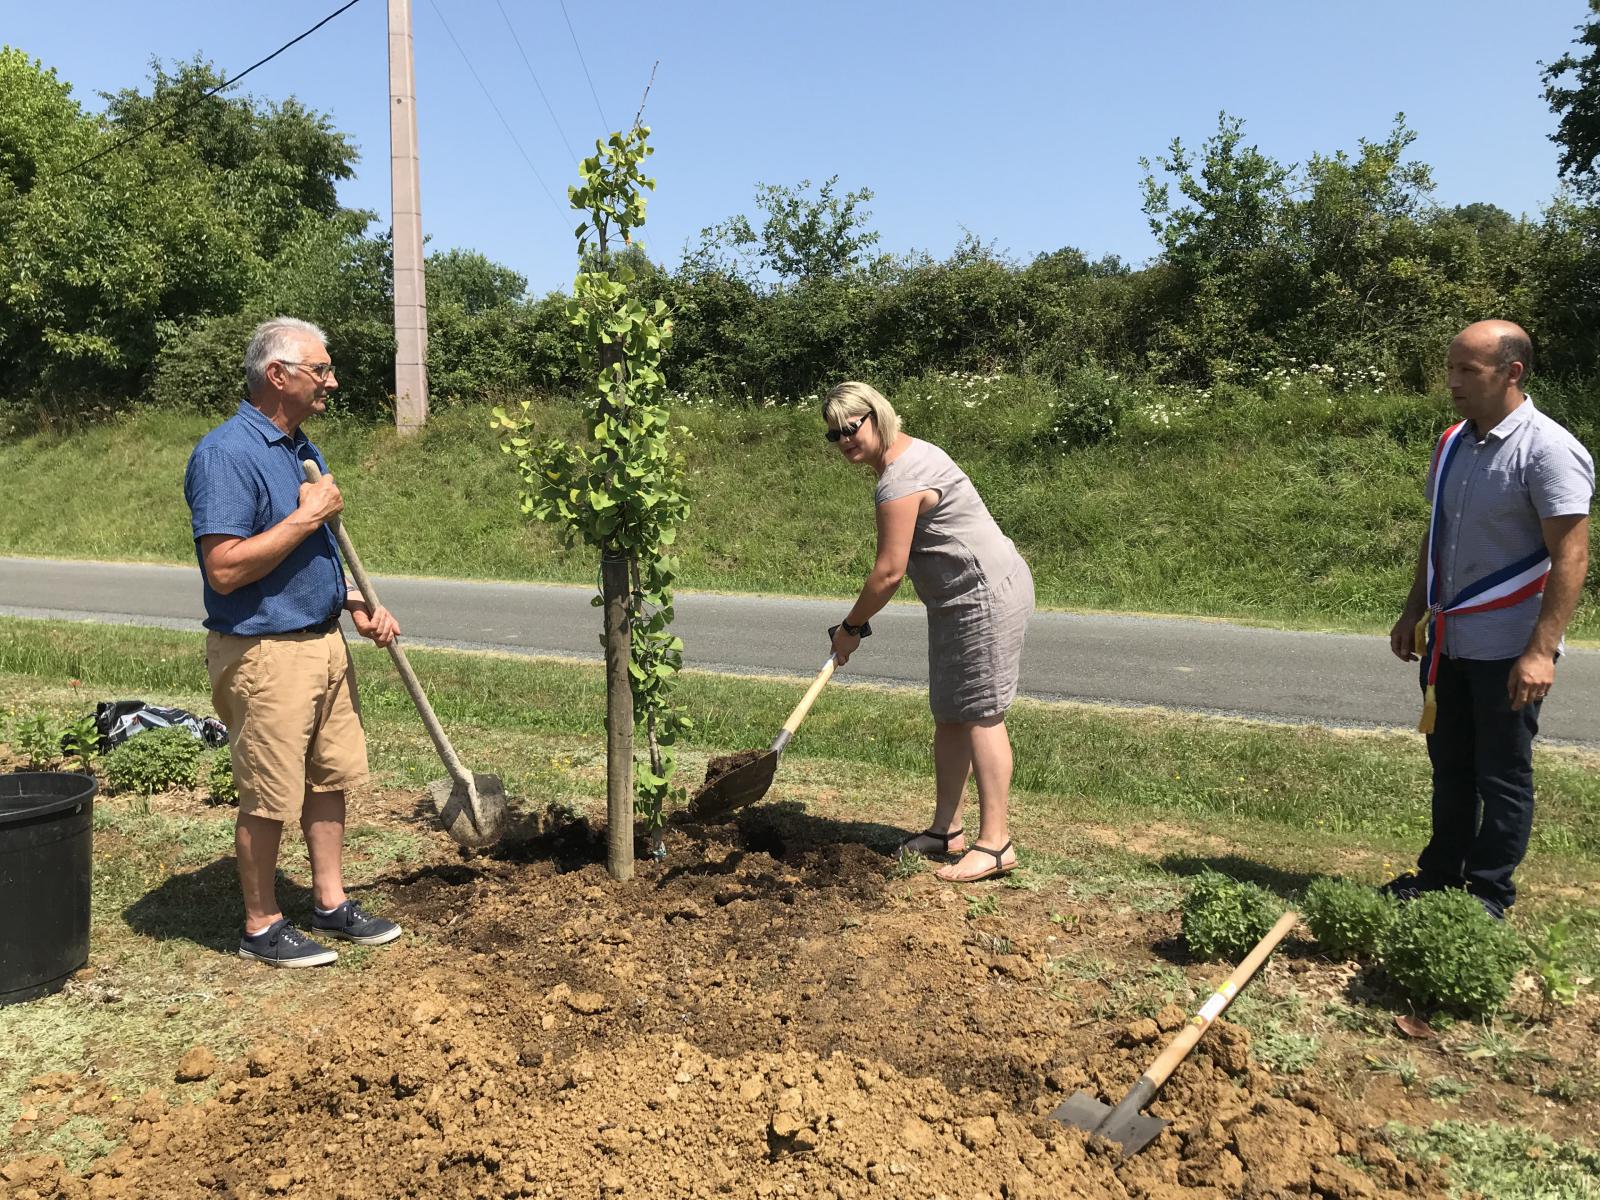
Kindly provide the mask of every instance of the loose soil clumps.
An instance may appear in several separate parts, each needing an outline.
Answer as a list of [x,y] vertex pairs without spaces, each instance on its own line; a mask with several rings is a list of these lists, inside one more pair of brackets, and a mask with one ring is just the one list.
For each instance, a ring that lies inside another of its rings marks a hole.
[[1045,963],[1071,939],[1022,893],[1003,916],[973,917],[960,892],[927,877],[891,880],[889,859],[801,811],[767,807],[746,813],[737,826],[671,833],[665,863],[643,863],[631,883],[613,884],[596,863],[598,836],[579,826],[488,860],[431,867],[391,884],[389,910],[410,932],[300,1036],[263,1043],[191,1087],[216,1089],[206,1100],[169,1109],[156,1095],[107,1125],[125,1144],[80,1176],[39,1158],[0,1167],[0,1192],[17,1198],[274,1197],[386,1200],[397,1197],[971,1197],[1184,1200],[1292,1196],[1355,1200],[1444,1195],[1442,1177],[1402,1162],[1359,1116],[1316,1089],[1283,1091],[1248,1055],[1248,1033],[1221,1021],[1151,1107],[1174,1126],[1136,1158],[1045,1118],[1062,1097],[1082,1087],[1115,1101],[1137,1078],[1182,1010],[1162,1009],[1146,1028],[1088,1017],[1082,995],[1046,978]]

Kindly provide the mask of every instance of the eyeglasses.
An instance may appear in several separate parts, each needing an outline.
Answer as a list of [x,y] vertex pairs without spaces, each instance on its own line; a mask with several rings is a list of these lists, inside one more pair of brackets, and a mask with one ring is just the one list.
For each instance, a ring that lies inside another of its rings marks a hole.
[[336,375],[335,366],[330,362],[320,362],[314,363],[280,360],[281,365],[304,368],[319,382],[325,382],[328,378]]
[[830,428],[826,430],[825,437],[831,443],[836,443],[845,437],[853,437],[866,422],[871,419],[872,413],[867,413],[852,423],[836,428]]

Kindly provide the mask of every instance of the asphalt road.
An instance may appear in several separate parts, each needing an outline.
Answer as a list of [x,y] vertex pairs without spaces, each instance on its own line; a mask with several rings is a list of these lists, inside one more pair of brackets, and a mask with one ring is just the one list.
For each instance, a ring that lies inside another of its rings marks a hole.
[[[1122,706],[1145,706],[1347,727],[1412,727],[1419,707],[1414,671],[1391,657],[1385,639],[1371,636],[1277,631],[1208,621],[1049,612],[1036,614],[1029,628],[1021,689],[1028,696]],[[401,622],[408,643],[599,659],[599,616],[585,587],[378,577],[380,596]],[[202,615],[197,568],[0,558],[0,614],[196,629]],[[686,666],[717,672],[811,675],[827,656],[825,629],[843,615],[848,601],[679,593],[675,626],[686,643]],[[836,679],[915,687],[926,682],[925,618],[919,604],[896,604],[873,622],[875,633]],[[1564,657],[1542,719],[1543,735],[1553,741],[1600,745],[1600,651],[1577,650]]]

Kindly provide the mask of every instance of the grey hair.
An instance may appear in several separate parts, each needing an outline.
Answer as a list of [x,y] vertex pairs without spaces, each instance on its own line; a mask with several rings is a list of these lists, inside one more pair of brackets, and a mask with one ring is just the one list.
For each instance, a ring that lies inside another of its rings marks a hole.
[[851,381],[839,384],[828,391],[823,403],[824,420],[834,425],[842,425],[856,418],[870,413],[877,428],[881,442],[885,449],[893,444],[901,429],[900,418],[888,400],[869,384]]
[[296,335],[307,334],[314,336],[326,346],[327,336],[318,326],[298,318],[279,316],[263,321],[254,330],[245,355],[244,366],[248,387],[253,391],[266,382],[266,368],[271,362],[290,361],[284,357],[295,352]]

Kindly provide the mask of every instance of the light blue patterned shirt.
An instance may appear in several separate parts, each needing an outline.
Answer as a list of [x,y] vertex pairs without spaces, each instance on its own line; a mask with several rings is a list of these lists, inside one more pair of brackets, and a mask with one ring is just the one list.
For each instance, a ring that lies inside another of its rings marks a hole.
[[[1594,467],[1591,455],[1564,427],[1538,410],[1528,397],[1480,440],[1471,428],[1450,464],[1438,502],[1442,510],[1436,549],[1442,600],[1448,602],[1469,585],[1538,551],[1544,544],[1542,519],[1589,514],[1594,488]],[[1534,595],[1508,608],[1448,617],[1444,652],[1447,657],[1488,661],[1518,658],[1526,648],[1541,609],[1542,595]],[[1431,498],[1434,486],[1431,466],[1426,491]]]

